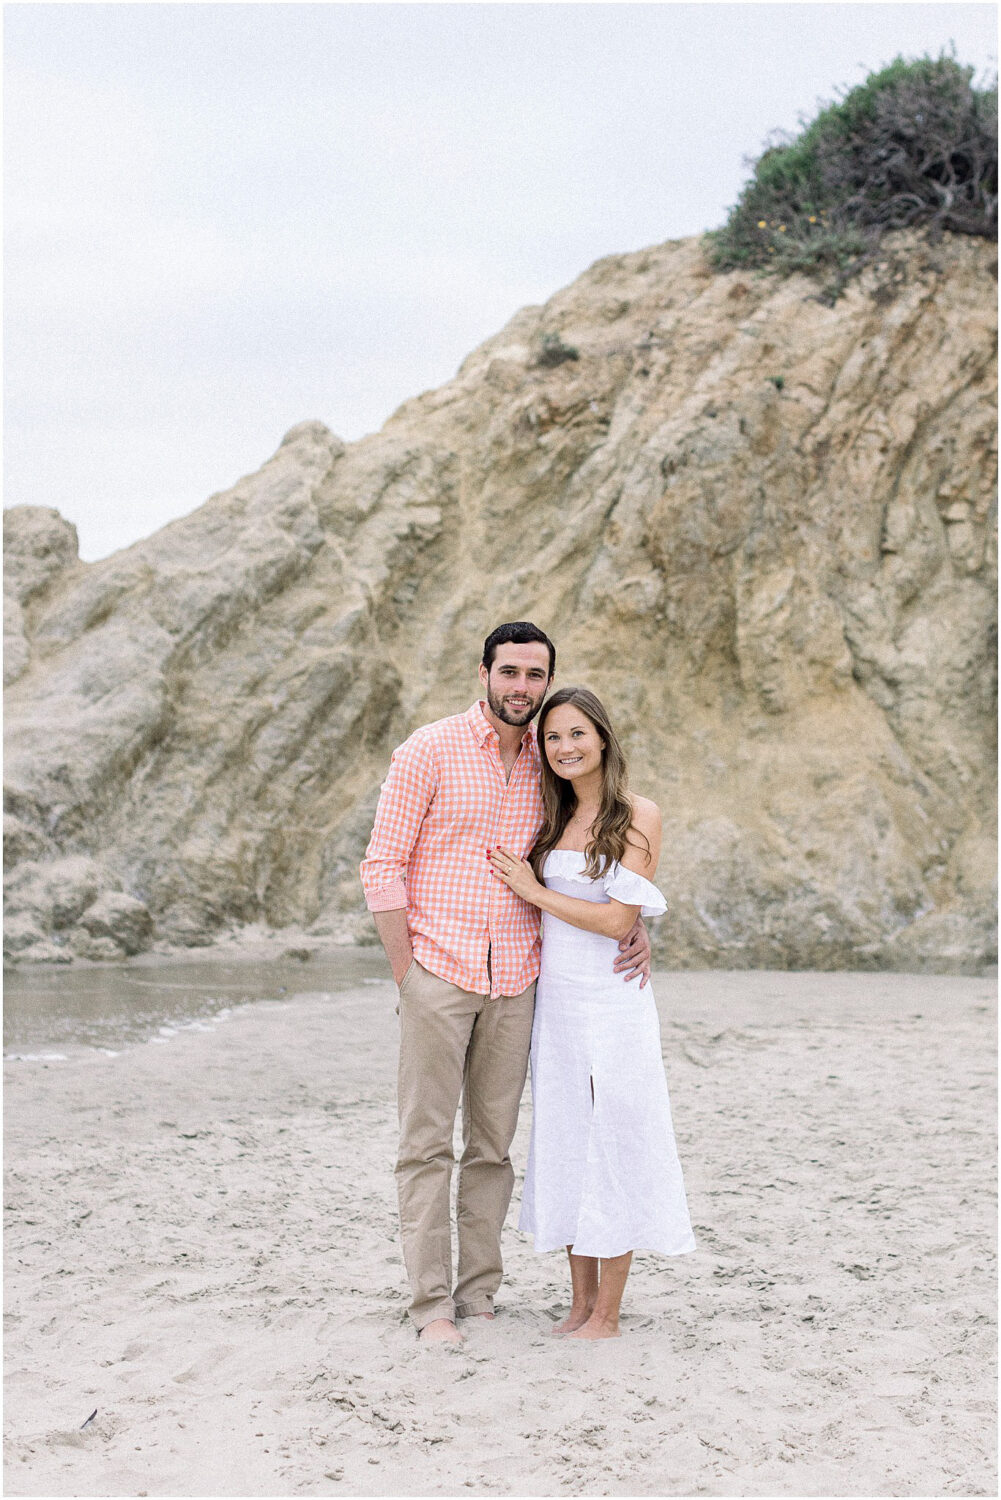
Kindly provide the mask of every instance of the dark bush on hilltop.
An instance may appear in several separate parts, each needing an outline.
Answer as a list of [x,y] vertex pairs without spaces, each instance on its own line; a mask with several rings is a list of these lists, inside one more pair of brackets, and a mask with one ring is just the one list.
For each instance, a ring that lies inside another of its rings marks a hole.
[[796,136],[771,143],[754,165],[754,173],[723,228],[708,236],[711,260],[717,269],[754,268],[831,274],[826,296],[836,298],[848,278],[874,257],[885,231],[923,225],[935,239],[945,231],[997,238],[997,87],[974,89],[972,68],[959,65],[950,55],[907,62],[900,58],[826,108]]
[[550,333],[544,333],[541,338],[540,347],[536,362],[539,366],[547,368],[555,367],[566,361],[579,361],[579,351],[573,346],[564,343],[558,334]]

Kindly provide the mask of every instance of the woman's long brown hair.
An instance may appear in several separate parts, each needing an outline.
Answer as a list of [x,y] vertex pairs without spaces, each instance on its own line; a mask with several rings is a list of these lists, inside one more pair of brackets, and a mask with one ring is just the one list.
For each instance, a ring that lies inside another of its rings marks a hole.
[[568,704],[578,708],[594,726],[605,745],[602,760],[602,782],[600,806],[585,847],[585,874],[592,879],[597,879],[605,866],[621,859],[630,841],[628,837],[632,822],[632,806],[627,794],[627,777],[625,757],[603,705],[594,693],[583,687],[569,687],[558,690],[546,701],[539,722],[538,739],[541,764],[541,783],[544,812],[544,821],[530,858],[535,873],[540,880],[546,855],[559,844],[566,826],[578,803],[571,780],[559,777],[550,766],[544,744],[545,724],[549,714],[557,707]]

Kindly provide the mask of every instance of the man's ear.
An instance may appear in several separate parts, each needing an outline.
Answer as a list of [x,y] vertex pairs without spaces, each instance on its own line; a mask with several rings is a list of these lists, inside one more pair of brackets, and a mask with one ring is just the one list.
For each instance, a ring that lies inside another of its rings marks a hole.
[[485,689],[487,688],[489,672],[485,665],[481,662],[479,666],[478,673],[480,684]]

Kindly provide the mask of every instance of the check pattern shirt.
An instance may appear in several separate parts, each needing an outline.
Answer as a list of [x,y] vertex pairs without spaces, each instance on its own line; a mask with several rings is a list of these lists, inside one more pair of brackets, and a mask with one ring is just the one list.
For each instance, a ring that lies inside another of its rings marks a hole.
[[540,910],[513,893],[491,870],[486,851],[500,845],[525,858],[531,851],[543,819],[538,748],[533,725],[528,726],[509,780],[505,778],[497,732],[486,717],[482,700],[465,712],[420,728],[394,752],[378,805],[372,834],[360,871],[368,908],[374,912],[405,908],[415,958],[425,969],[473,994],[520,995],[539,974]]

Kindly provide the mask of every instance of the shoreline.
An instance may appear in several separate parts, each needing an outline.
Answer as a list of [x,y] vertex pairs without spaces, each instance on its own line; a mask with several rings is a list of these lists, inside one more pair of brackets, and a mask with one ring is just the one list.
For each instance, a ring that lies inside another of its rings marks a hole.
[[141,953],[114,959],[93,960],[67,952],[65,960],[18,960],[16,956],[5,955],[4,972],[8,974],[41,972],[60,973],[81,969],[103,971],[132,967],[146,967],[164,963],[188,963],[226,961],[262,962],[288,958],[306,962],[318,958],[331,958],[345,951],[378,948],[379,944],[373,928],[372,942],[361,942],[354,936],[339,937],[313,934],[302,928],[270,929],[258,925],[238,929],[203,945],[176,946],[165,943],[156,944]]
[[[564,1258],[536,1254],[509,1214],[498,1320],[471,1328],[458,1355],[421,1351],[408,1326],[392,1181],[396,1019],[389,985],[249,1002],[220,1025],[107,1056],[93,1050],[59,1061],[7,1064],[8,1282],[6,1492],[11,1495],[994,1494],[992,1208],[987,1170],[993,1136],[993,982],[988,978],[768,971],[655,973],[669,1086],[699,1249],[675,1260],[639,1254],[625,1297],[622,1339],[586,1348],[552,1340],[546,1331],[567,1304]],[[520,1193],[531,1107],[527,1091],[513,1153]]]
[[[328,962],[345,953],[379,950],[380,946],[373,927],[370,941],[360,941],[356,935],[336,936],[312,933],[301,927],[274,929],[253,925],[229,933],[201,946],[174,946],[160,943],[141,953],[114,959],[93,960],[68,953],[65,960],[19,960],[16,955],[4,955],[3,972],[7,975],[46,973],[55,975],[77,971],[105,972],[137,967],[154,967],[160,964],[195,964],[201,962],[238,962],[254,963],[293,960],[307,964],[314,961]],[[996,979],[999,967],[995,960],[974,971],[960,965],[953,968],[929,967],[906,969],[863,966],[826,969],[774,969],[725,965],[682,969],[662,968],[661,972],[701,974],[808,973],[873,975],[902,974],[928,978]]]

